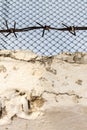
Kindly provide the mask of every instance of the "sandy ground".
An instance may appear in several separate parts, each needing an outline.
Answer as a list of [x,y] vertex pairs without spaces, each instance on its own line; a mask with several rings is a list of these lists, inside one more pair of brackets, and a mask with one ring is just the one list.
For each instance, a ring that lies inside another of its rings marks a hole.
[[[42,118],[35,120],[27,120],[18,118],[14,118],[11,124],[10,125],[0,126],[0,130],[13,130],[11,129],[18,130],[87,130],[87,115],[83,112],[84,110],[85,109],[80,107],[80,109],[81,113],[76,112],[74,112],[73,113],[72,108],[67,110],[68,109],[59,109],[59,110],[56,108],[52,109],[54,110],[46,111]],[[74,110],[75,111],[75,109],[78,109],[78,107],[76,108],[73,108]]]

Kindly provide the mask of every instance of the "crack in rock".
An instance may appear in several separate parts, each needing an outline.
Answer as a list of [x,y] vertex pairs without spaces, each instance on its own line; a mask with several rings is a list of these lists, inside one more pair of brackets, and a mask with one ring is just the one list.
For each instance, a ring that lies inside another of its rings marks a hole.
[[[14,51],[13,52],[9,52],[5,53],[4,51],[4,53],[0,52],[0,57],[8,57],[12,59],[21,61],[35,63],[36,61],[41,63],[39,64],[44,64],[46,67],[46,63],[50,66],[52,64],[54,57],[55,56],[48,56],[50,57],[46,56],[35,56],[37,55],[33,56],[35,58],[30,58],[27,60],[23,58],[16,58],[15,54],[18,52]],[[60,60],[70,63],[85,64],[87,63],[87,54],[85,53],[80,52],[77,52],[73,53],[63,53],[58,56],[55,57],[59,60]]]
[[57,96],[61,95],[74,96],[78,98],[79,99],[83,98],[83,97],[76,94],[70,94],[66,92],[64,93],[62,93],[58,92],[60,93],[53,92],[45,91],[40,95],[43,96],[45,94],[43,93],[52,94]]
[[25,62],[29,62],[33,63],[38,62],[41,64],[47,65],[45,64],[48,63],[46,64],[51,65],[54,58],[54,56],[48,56],[50,57],[45,56],[41,56],[41,57],[36,56],[33,58],[29,58],[31,59],[26,60],[23,58],[18,59],[20,58],[16,58],[16,56],[12,54],[15,54],[12,52],[10,52],[8,53],[4,54],[6,53],[2,53],[1,52],[0,57],[6,57],[16,60]]
[[15,60],[27,62],[32,62],[33,63],[37,60],[35,59],[39,56],[34,57],[36,58],[32,58],[29,60],[19,59],[12,55],[12,53],[8,53],[10,54],[0,54],[0,57],[8,57]]

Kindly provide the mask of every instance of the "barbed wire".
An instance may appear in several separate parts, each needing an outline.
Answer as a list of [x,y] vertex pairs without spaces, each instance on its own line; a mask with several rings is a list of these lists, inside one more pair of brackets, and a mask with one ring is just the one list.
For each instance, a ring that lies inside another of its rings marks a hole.
[[[32,30],[43,29],[42,36],[43,38],[45,34],[46,29],[49,33],[50,30],[63,31],[69,31],[69,33],[70,33],[75,36],[76,36],[76,31],[79,30],[87,30],[87,27],[85,26],[80,26],[82,27],[78,26],[80,27],[76,26],[67,26],[67,25],[63,23],[61,24],[65,27],[63,28],[58,28],[45,25],[44,26],[37,22],[36,23],[40,26],[33,26],[22,28],[18,28],[20,29],[16,28],[16,22],[14,22],[14,27],[13,28],[9,28],[8,23],[7,19],[6,21],[5,19],[5,23],[3,23],[6,27],[6,29],[1,29],[0,32],[1,33],[6,37],[10,35],[12,32],[17,39],[16,31],[17,32],[24,32]],[[7,33],[7,35],[4,35],[4,33]]]

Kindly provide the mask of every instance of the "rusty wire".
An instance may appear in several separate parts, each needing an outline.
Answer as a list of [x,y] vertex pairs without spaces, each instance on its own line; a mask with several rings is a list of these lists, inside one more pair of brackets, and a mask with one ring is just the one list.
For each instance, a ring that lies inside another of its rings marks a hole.
[[61,24],[65,27],[63,28],[58,28],[45,25],[44,26],[37,22],[36,23],[40,26],[32,26],[24,28],[18,28],[20,29],[16,28],[16,22],[14,22],[14,27],[13,28],[9,28],[8,25],[8,23],[6,19],[4,24],[6,27],[6,29],[2,29],[1,28],[0,33],[4,34],[2,33],[6,33],[8,34],[3,36],[7,36],[5,37],[9,36],[12,32],[17,39],[16,31],[17,32],[24,32],[32,30],[43,29],[42,36],[43,37],[45,33],[46,29],[48,31],[52,30],[61,31],[67,31],[73,35],[76,36],[76,31],[79,30],[87,30],[87,27],[85,26],[82,27],[78,26],[80,27],[75,26],[77,27],[73,26],[67,26],[67,25],[63,23]]

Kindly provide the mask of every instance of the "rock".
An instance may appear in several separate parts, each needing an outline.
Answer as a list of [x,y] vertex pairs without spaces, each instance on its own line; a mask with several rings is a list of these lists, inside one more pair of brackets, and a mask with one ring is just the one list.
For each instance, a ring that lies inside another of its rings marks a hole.
[[[21,120],[22,121],[21,125],[22,129],[33,129],[44,130],[44,129],[48,130],[52,129],[57,130],[57,129],[64,130],[62,129],[73,130],[82,129],[86,130],[87,128],[87,123],[86,125],[87,119],[87,65],[87,54],[85,53],[79,53],[79,52],[71,54],[69,53],[65,53],[55,56],[49,56],[51,57],[43,56],[38,56],[30,51],[0,51],[0,124],[2,129],[3,127],[3,130],[7,128],[10,130],[11,130],[13,126],[14,126],[15,130],[19,130],[20,126],[18,122]],[[5,124],[10,124],[9,127]],[[34,123],[36,126],[33,125],[33,121]],[[17,125],[15,125],[15,121]],[[81,124],[84,123],[84,125]]]

